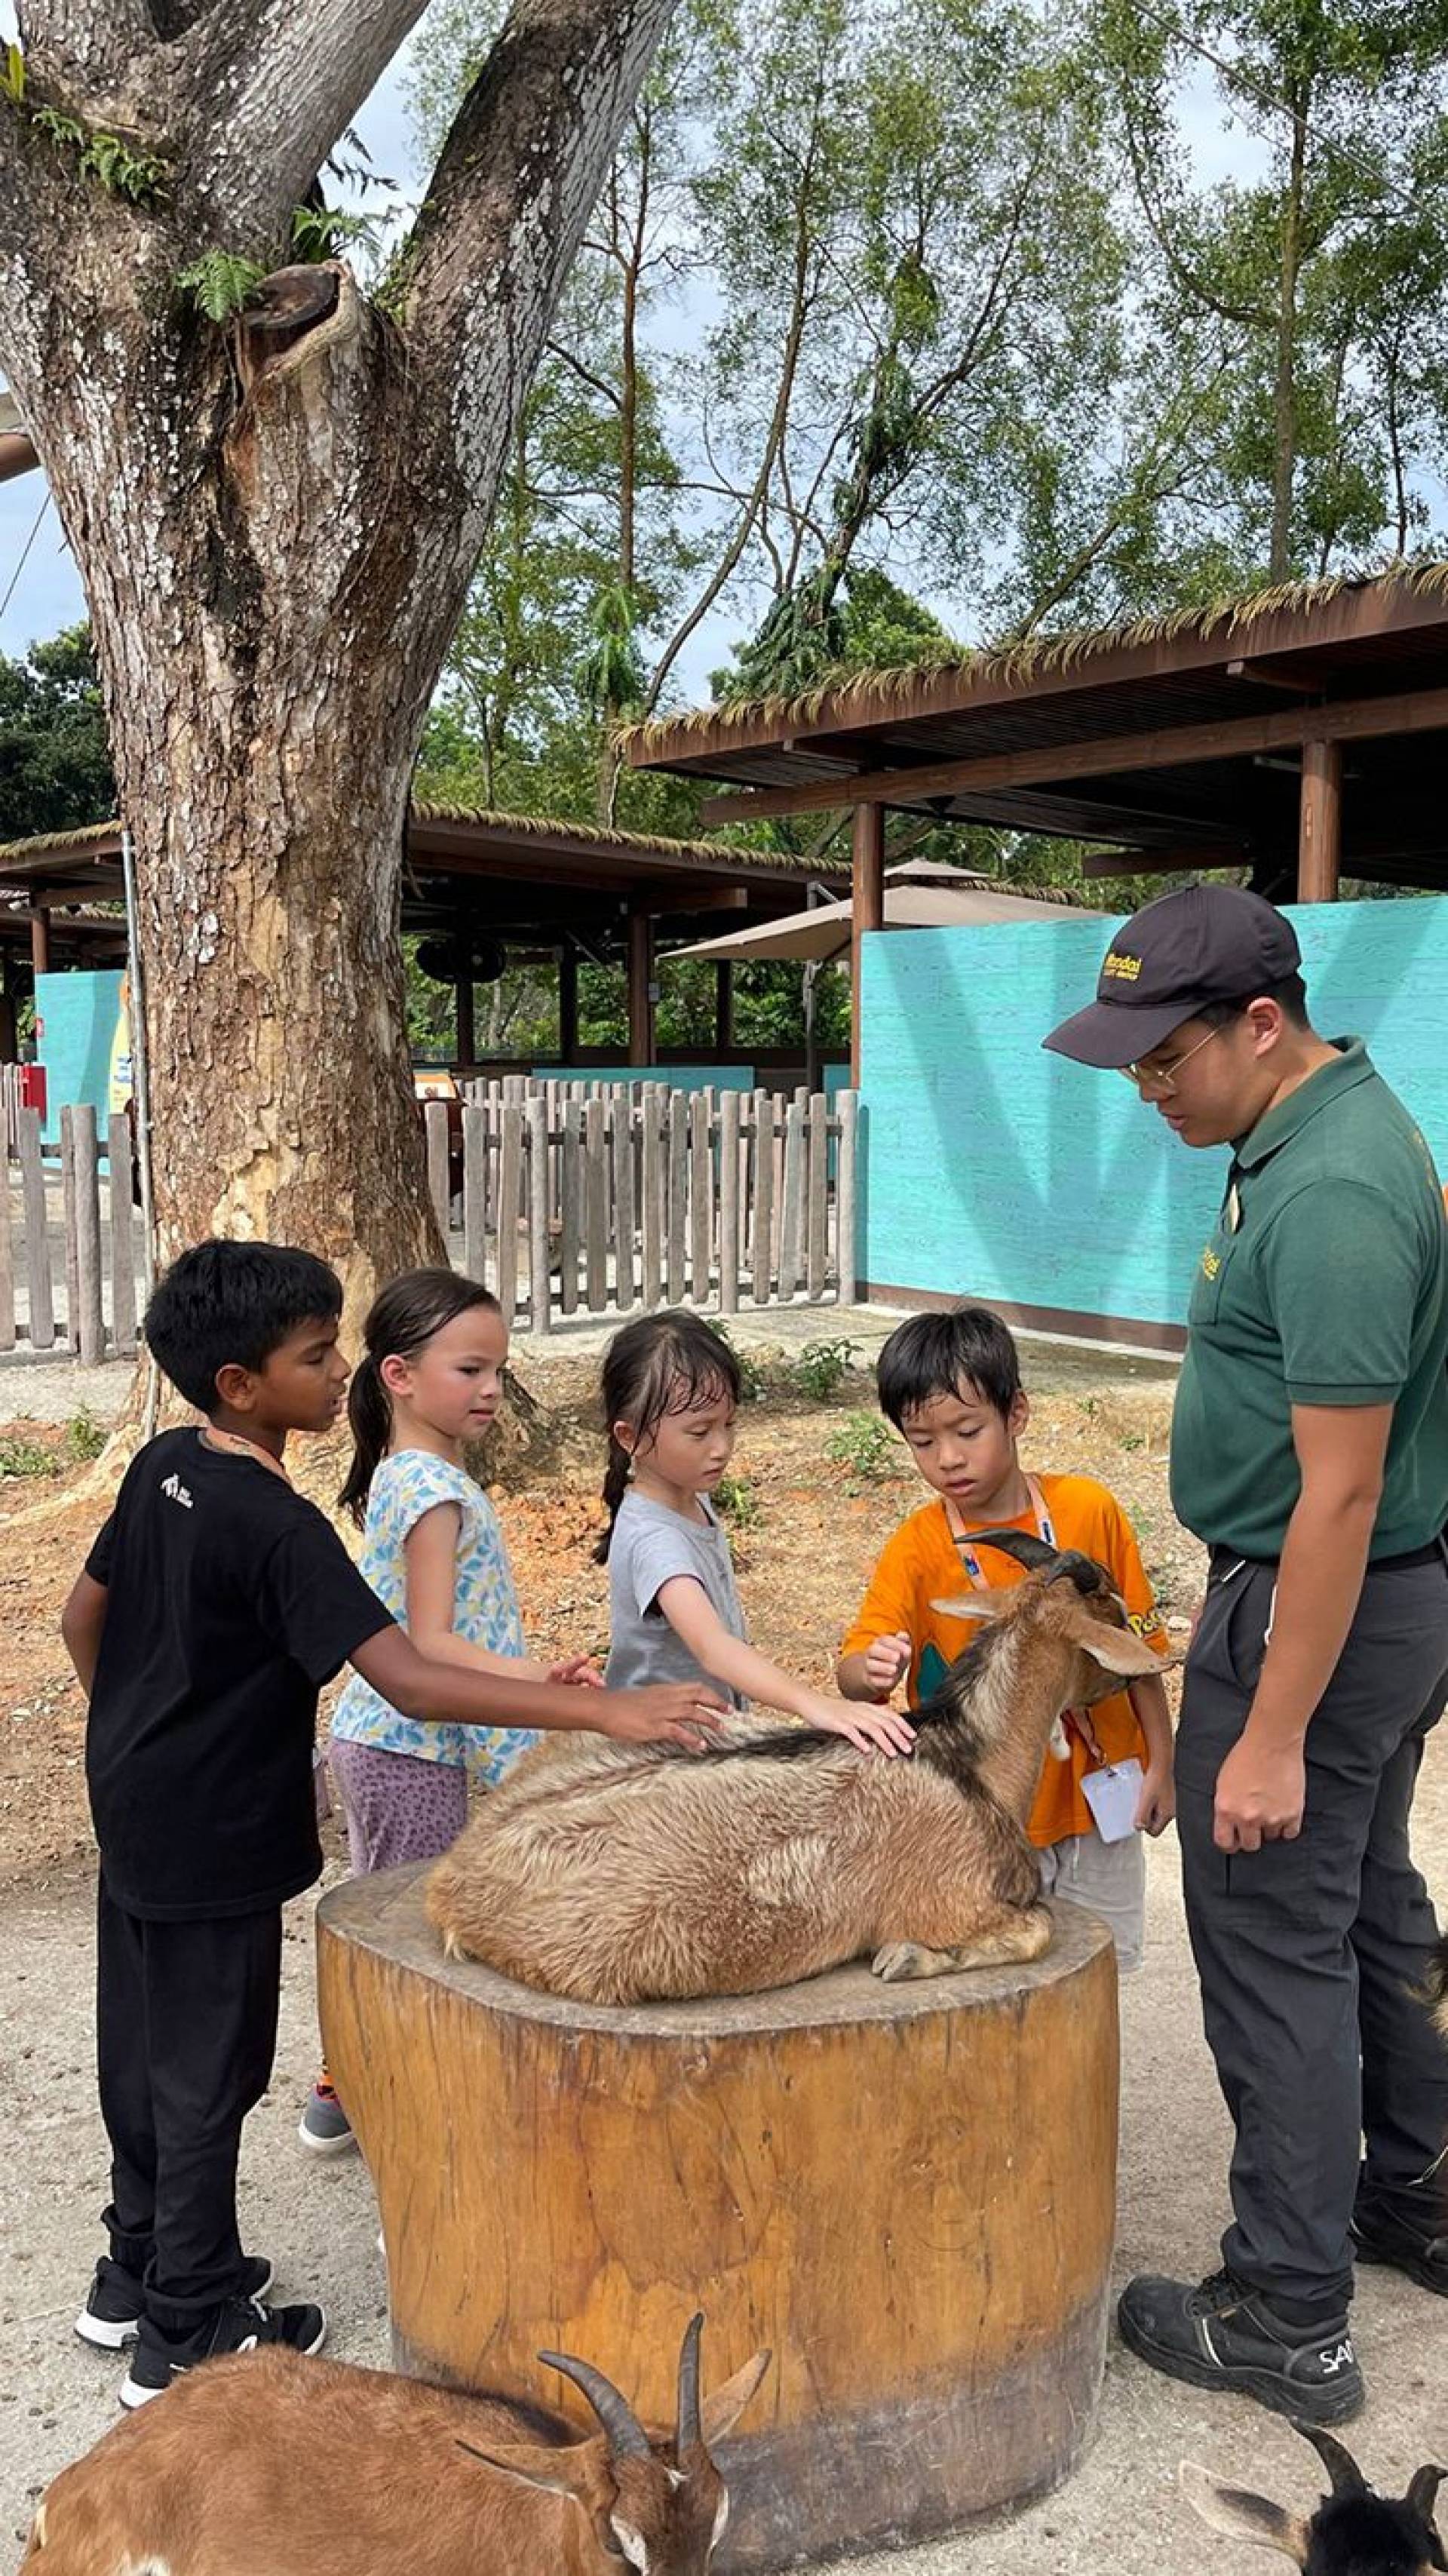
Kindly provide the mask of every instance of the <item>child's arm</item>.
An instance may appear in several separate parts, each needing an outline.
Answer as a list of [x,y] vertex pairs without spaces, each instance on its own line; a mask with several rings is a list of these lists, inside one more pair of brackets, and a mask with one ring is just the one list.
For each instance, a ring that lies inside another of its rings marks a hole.
[[[355,1647],[348,1660],[381,1697],[404,1715],[423,1722],[516,1727],[519,1721],[518,1692],[510,1665],[507,1679],[426,1659],[398,1626],[389,1624]],[[626,1691],[581,1691],[574,1685],[541,1682],[529,1686],[526,1724],[536,1729],[588,1729],[627,1742],[675,1741],[690,1750],[701,1750],[727,1711],[705,1685],[662,1685]]]
[[87,1700],[91,1695],[108,1605],[108,1588],[84,1571],[77,1578],[60,1617],[62,1638]]
[[549,1669],[531,1657],[499,1655],[464,1638],[454,1628],[457,1547],[461,1526],[461,1506],[445,1501],[429,1508],[411,1527],[404,1542],[407,1632],[418,1651],[427,1660],[534,1686],[552,1682],[598,1686],[600,1676],[587,1658],[579,1657]]
[[1175,1815],[1172,1730],[1164,1683],[1153,1674],[1131,1682],[1129,1696],[1146,1745],[1147,1761],[1135,1819],[1136,1828],[1158,1836]]
[[908,1578],[907,1535],[913,1524],[907,1521],[887,1544],[878,1562],[850,1636],[867,1642],[841,1655],[836,1666],[836,1685],[846,1699],[880,1702],[887,1701],[908,1670],[915,1647],[911,1629],[912,1589]]
[[701,1668],[752,1699],[803,1718],[808,1724],[845,1736],[860,1749],[896,1754],[912,1750],[915,1730],[892,1709],[857,1718],[843,1704],[796,1681],[752,1647],[732,1635],[714,1609],[702,1585],[691,1575],[678,1575],[663,1583],[656,1598],[659,1610]]

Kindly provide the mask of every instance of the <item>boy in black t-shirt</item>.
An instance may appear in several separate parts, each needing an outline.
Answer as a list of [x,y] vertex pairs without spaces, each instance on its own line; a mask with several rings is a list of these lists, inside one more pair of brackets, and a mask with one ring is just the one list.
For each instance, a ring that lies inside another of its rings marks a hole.
[[[334,1273],[312,1255],[265,1244],[210,1241],[181,1256],[155,1291],[143,1328],[154,1359],[207,1424],[162,1434],[137,1454],[65,1608],[62,1634],[90,1702],[86,1772],[100,1859],[97,2020],[100,2100],[113,2154],[108,2240],[76,2331],[111,2351],[135,2345],[121,2403],[137,2407],[205,2357],[274,2341],[314,2353],[326,2335],[320,2306],[264,2306],[271,2266],[241,2252],[234,2199],[241,2125],[271,2077],[279,2001],[282,1905],[320,1875],[311,1754],[319,1689],[349,1660],[391,1704],[418,1719],[491,1725],[517,1723],[517,1687],[503,1677],[425,1661],[361,1577],[324,1515],[292,1489],[282,1460],[288,1432],[326,1430],[338,1416],[349,1370],[337,1347],[342,1291]],[[721,1709],[690,1686],[609,1693],[530,1683],[529,1725],[591,1728],[627,1740],[675,1740],[697,1749]]]

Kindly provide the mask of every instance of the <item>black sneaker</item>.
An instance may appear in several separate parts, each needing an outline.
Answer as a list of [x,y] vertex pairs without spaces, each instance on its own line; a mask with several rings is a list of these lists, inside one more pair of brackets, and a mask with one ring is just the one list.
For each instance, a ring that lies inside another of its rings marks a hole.
[[1312,2332],[1283,2322],[1260,2294],[1222,2270],[1197,2286],[1150,2275],[1130,2281],[1119,2302],[1118,2323],[1124,2343],[1161,2373],[1201,2388],[1230,2390],[1250,2396],[1273,2411],[1325,2426],[1354,2418],[1364,2403],[1364,2386],[1345,2314]]
[[310,2303],[268,2309],[260,2299],[234,2299],[215,2312],[209,2322],[187,2338],[162,2338],[146,2319],[119,2395],[121,2405],[133,2411],[163,2393],[180,2377],[211,2358],[278,2344],[308,2356],[320,2351],[326,2336],[326,2318],[320,2306]]
[[[91,2346],[108,2351],[120,2351],[137,2340],[144,2303],[143,2285],[139,2277],[111,2258],[103,2257],[99,2262],[85,2302],[75,2321],[74,2332]],[[265,2257],[246,2258],[240,2295],[253,2299],[263,2296],[273,2280],[273,2267]]]
[[1434,2232],[1433,2221],[1439,2210],[1425,2211],[1418,2223],[1399,2207],[1396,2211],[1367,2191],[1360,2192],[1350,2224],[1358,2262],[1396,2268],[1422,2287],[1441,2296],[1448,2296],[1448,2232]]

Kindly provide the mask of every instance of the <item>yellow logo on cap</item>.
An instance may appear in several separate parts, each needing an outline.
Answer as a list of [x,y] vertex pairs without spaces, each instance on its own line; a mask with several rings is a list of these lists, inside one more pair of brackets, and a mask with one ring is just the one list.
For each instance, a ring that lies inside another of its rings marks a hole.
[[1221,1268],[1220,1257],[1208,1246],[1203,1252],[1200,1265],[1203,1276],[1209,1281],[1215,1280]]
[[1135,981],[1140,977],[1142,961],[1139,957],[1113,951],[1108,953],[1104,964],[1103,973],[1105,977],[1118,980]]

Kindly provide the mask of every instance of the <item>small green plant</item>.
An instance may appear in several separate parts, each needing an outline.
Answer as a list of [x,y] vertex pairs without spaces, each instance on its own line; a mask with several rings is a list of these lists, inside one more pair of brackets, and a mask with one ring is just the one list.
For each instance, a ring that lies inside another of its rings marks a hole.
[[1141,1450],[1146,1444],[1146,1435],[1139,1431],[1127,1431],[1121,1435],[1120,1444],[1123,1450],[1129,1453]]
[[[45,103],[32,111],[32,124],[61,150],[75,153],[81,175],[93,179],[107,191],[136,204],[152,204],[165,197],[169,176],[166,164],[157,157],[132,145],[123,137],[104,131],[93,131],[57,107]],[[24,76],[22,62],[20,74],[22,89]]]
[[178,274],[177,285],[212,323],[222,324],[243,307],[261,283],[265,272],[257,263],[234,253],[212,248]]
[[86,1406],[82,1406],[71,1419],[66,1430],[65,1448],[68,1458],[78,1463],[88,1462],[99,1456],[105,1445],[108,1435],[106,1430]]
[[1089,1422],[1096,1420],[1100,1410],[1099,1401],[1093,1394],[1079,1400],[1079,1410],[1083,1418]]
[[0,1437],[0,1478],[48,1478],[57,1474],[59,1462],[55,1452],[41,1443],[21,1436]]
[[293,208],[290,231],[292,255],[301,263],[321,263],[338,257],[347,244],[358,244],[369,250],[377,249],[381,219],[378,215],[303,205]]
[[749,1530],[758,1526],[762,1518],[762,1509],[756,1489],[749,1478],[726,1472],[712,1489],[712,1500],[718,1512],[740,1530]]
[[851,1490],[858,1490],[861,1485],[879,1480],[884,1472],[890,1448],[890,1430],[881,1416],[862,1411],[851,1411],[832,1431],[826,1444],[826,1453],[831,1463],[846,1468]]
[[23,51],[18,42],[10,41],[0,59],[0,89],[16,105],[23,104],[25,93],[25,60]]
[[826,1401],[835,1394],[850,1368],[858,1346],[848,1338],[822,1340],[811,1344],[800,1353],[794,1364],[793,1375],[803,1392],[816,1401]]

